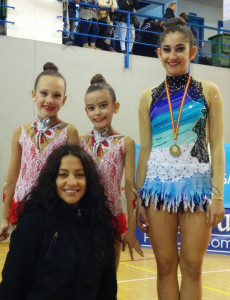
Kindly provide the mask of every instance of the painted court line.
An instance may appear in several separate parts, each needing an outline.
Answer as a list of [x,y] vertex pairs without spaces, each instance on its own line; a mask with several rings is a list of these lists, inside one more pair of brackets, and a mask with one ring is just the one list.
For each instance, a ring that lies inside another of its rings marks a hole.
[[206,271],[202,272],[202,274],[216,273],[226,272],[230,272],[230,269],[226,269],[224,270],[220,270]]
[[[124,283],[140,281],[149,280],[154,280],[158,278],[156,277],[149,277],[147,278],[139,278],[135,279],[127,280],[118,281],[118,285],[120,283]],[[125,263],[120,263],[121,265],[137,269],[151,273],[156,274],[158,273],[147,269],[142,268],[132,265]],[[203,285],[203,288],[214,291],[218,293],[225,294],[230,296],[230,293],[228,292],[223,291],[218,289]],[[206,271],[202,272],[202,274],[219,273],[226,272],[230,272],[230,269],[224,269],[226,270],[222,270]],[[178,276],[179,277],[181,277],[180,273]]]
[[132,265],[125,263],[120,263],[120,265],[129,267],[144,271],[155,274],[157,274],[157,272],[155,271],[151,271],[153,270],[146,269],[133,265]]
[[151,260],[155,260],[155,257],[151,257],[153,258],[143,258],[131,260],[131,259],[119,261],[121,262],[119,263],[124,262],[129,262],[142,261]]
[[156,277],[150,277],[148,278],[142,278],[136,279],[126,280],[122,280],[118,281],[118,285],[120,283],[135,282],[137,281],[152,280],[158,278]]
[[227,292],[217,289],[207,286],[202,285],[203,288],[214,291],[218,293],[225,294],[225,295],[229,295],[230,297],[230,293],[228,292]]

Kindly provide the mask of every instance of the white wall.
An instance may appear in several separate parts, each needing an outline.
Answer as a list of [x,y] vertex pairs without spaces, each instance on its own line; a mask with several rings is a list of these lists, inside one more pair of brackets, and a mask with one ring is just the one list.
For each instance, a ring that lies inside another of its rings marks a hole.
[[15,23],[14,25],[10,24],[7,25],[7,34],[8,36],[24,38],[30,39],[50,42],[62,44],[62,40],[61,33],[57,33],[57,30],[62,30],[63,26],[62,24],[62,20],[58,19],[57,20],[57,16],[62,16],[62,2],[58,2],[57,0],[8,0],[7,5],[15,7],[15,9],[8,8],[7,15],[8,20]]

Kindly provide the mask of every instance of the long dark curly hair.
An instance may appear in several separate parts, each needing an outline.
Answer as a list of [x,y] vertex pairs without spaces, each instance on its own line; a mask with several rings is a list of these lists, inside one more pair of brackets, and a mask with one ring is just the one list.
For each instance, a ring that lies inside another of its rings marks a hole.
[[62,158],[69,155],[72,155],[80,159],[84,168],[86,179],[86,191],[84,195],[78,203],[72,205],[72,206],[76,205],[78,209],[86,212],[87,216],[87,226],[86,231],[90,233],[94,240],[97,248],[102,248],[104,243],[106,244],[105,238],[109,233],[113,232],[113,237],[121,241],[121,239],[118,233],[118,226],[113,226],[112,223],[117,224],[108,207],[108,200],[105,195],[103,186],[101,185],[99,176],[96,165],[88,154],[78,146],[65,145],[56,149],[48,158],[41,172],[36,184],[28,195],[24,199],[24,208],[20,217],[27,213],[38,209],[42,209],[46,211],[55,218],[56,213],[60,213],[60,203],[65,202],[57,195],[56,178],[57,178]]

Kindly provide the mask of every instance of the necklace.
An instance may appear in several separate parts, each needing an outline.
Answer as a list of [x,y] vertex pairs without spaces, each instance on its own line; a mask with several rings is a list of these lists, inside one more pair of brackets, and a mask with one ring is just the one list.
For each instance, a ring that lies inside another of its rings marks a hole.
[[96,156],[99,157],[102,155],[103,148],[107,149],[111,149],[111,143],[114,137],[116,137],[120,135],[115,135],[114,132],[110,132],[109,134],[109,130],[106,126],[106,128],[99,132],[94,129],[91,131],[90,135],[91,139],[91,143],[93,147],[93,151]]
[[176,127],[175,126],[171,101],[170,95],[167,82],[167,78],[165,81],[165,84],[168,102],[170,113],[171,120],[173,133],[175,144],[170,147],[169,152],[172,156],[177,157],[181,155],[181,151],[180,147],[176,144],[179,127],[181,116],[182,111],[185,99],[187,93],[191,78],[191,75],[189,75],[184,92],[180,106],[179,112],[177,120]]

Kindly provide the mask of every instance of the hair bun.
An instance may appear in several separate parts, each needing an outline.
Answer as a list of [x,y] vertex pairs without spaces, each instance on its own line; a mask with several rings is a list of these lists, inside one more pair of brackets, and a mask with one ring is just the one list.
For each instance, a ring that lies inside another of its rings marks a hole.
[[44,71],[49,70],[53,70],[58,72],[58,67],[54,64],[51,62],[46,62],[48,63],[44,64],[43,69]]
[[177,17],[169,19],[166,23],[165,21],[164,27],[167,28],[174,26],[187,26],[186,22],[185,21],[185,20],[180,17]]
[[94,75],[91,79],[90,84],[92,85],[98,83],[107,83],[105,79],[102,74],[98,74]]

